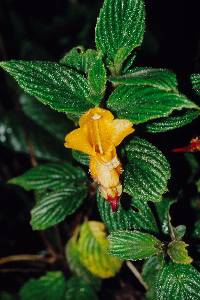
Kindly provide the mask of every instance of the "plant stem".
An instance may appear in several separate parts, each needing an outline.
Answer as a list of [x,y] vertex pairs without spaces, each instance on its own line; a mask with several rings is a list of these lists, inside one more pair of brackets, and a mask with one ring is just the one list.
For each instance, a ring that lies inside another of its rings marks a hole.
[[148,286],[144,281],[141,275],[137,269],[133,264],[131,261],[126,261],[126,264],[127,266],[134,275],[145,289],[146,290],[148,290]]
[[39,255],[35,255],[24,254],[20,255],[14,255],[0,258],[0,265],[6,264],[11,262],[22,261],[37,261],[48,262],[48,258],[43,257],[45,256]]

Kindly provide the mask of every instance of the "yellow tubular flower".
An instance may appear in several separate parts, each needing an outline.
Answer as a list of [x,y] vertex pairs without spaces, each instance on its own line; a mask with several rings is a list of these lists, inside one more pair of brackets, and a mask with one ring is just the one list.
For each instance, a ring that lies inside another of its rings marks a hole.
[[80,151],[89,155],[90,157],[90,172],[93,180],[97,182],[102,196],[110,202],[113,211],[117,211],[120,196],[122,192],[122,187],[120,181],[120,175],[123,170],[120,162],[117,156],[116,147],[122,142],[125,137],[134,132],[131,121],[120,119],[114,119],[114,117],[110,111],[100,108],[92,108],[80,117],[79,124],[80,128],[74,130],[65,136],[65,147]]

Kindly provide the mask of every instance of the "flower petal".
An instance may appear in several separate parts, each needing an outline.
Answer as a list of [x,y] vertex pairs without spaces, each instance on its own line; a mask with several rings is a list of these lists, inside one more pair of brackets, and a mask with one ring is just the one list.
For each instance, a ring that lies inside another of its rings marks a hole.
[[79,123],[80,127],[81,127],[86,124],[90,124],[93,120],[98,120],[98,117],[100,121],[104,120],[108,120],[110,121],[114,119],[114,118],[113,114],[109,111],[98,107],[91,109],[82,115],[79,121]]
[[66,135],[65,140],[65,144],[63,145],[67,148],[69,148],[80,151],[89,155],[93,155],[94,153],[94,151],[92,147],[89,142],[88,135],[88,130],[86,126],[84,126],[84,127],[73,130],[73,131]]
[[122,142],[124,138],[134,132],[136,130],[132,127],[133,125],[130,121],[121,119],[115,119],[114,121],[113,119],[111,126],[112,124],[112,144],[113,142],[114,146],[117,146]]

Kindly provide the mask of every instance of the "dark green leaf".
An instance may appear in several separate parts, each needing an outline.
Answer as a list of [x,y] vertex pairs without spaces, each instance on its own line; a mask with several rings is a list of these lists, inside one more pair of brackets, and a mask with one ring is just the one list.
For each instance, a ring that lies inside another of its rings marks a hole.
[[162,153],[154,146],[145,140],[138,138],[134,138],[126,147],[128,161],[125,170],[124,174],[125,178],[124,183],[124,190],[136,199],[143,201],[150,201],[157,202],[161,201],[163,193],[167,191],[167,182],[170,177],[170,168],[168,163],[166,159]]
[[196,221],[198,222],[195,222],[194,228],[193,235],[194,238],[198,238],[199,240],[200,236],[200,220]]
[[80,151],[72,150],[72,155],[75,160],[84,165],[88,166],[89,164],[89,157],[88,155],[81,152]]
[[128,204],[126,208],[120,203],[117,212],[113,213],[109,203],[98,194],[97,196],[98,206],[101,217],[103,221],[106,225],[109,231],[123,230],[140,229],[151,232],[157,232],[158,230],[155,219],[147,202],[142,201],[131,198],[131,203]]
[[5,146],[15,151],[29,154],[31,148],[36,158],[54,161],[62,160],[67,159],[68,151],[64,147],[57,139],[44,129],[39,126],[18,112],[19,113],[10,113],[0,120],[0,126],[1,130],[0,139],[0,143]]
[[145,18],[144,16],[145,12],[143,0],[105,0],[98,19],[96,27],[96,43],[97,49],[101,50],[104,55],[107,56],[110,61],[114,63],[116,69],[120,69],[123,62],[128,56],[132,51],[135,48],[141,45],[143,38],[145,26]]
[[66,289],[66,282],[64,276],[61,272],[49,272],[45,275],[38,279],[31,279],[21,288],[20,293],[21,300],[63,300],[64,298],[65,293]]
[[162,243],[156,238],[152,235],[145,233],[144,233],[137,231],[115,231],[110,234],[108,238],[110,242],[110,246],[109,248],[111,255],[117,256],[121,259],[133,260],[137,260],[144,259],[162,252]]
[[193,266],[189,265],[181,265],[170,262],[170,263],[165,265],[159,272],[156,285],[157,297],[158,300],[196,300],[200,299],[200,274]]
[[200,74],[193,74],[192,76],[191,74],[191,79],[193,88],[198,95],[200,95]]
[[69,51],[61,60],[60,63],[79,72],[87,74],[88,72],[96,61],[99,55],[99,54],[96,50],[90,49],[89,49],[85,51],[83,47],[79,46],[78,46]]
[[80,114],[86,111],[91,107],[91,103],[89,103],[89,88],[86,80],[84,77],[73,70],[68,69],[64,66],[52,62],[36,61],[18,61],[13,60],[5,62],[1,62],[0,66],[16,79],[18,83],[26,92],[35,97],[43,103],[50,106],[52,108],[59,111],[71,113]]
[[1,292],[0,295],[0,300],[14,300],[15,299],[14,296],[6,292]]
[[153,133],[164,132],[169,131],[174,129],[183,127],[184,126],[189,124],[198,117],[199,117],[199,111],[193,110],[187,110],[189,111],[184,111],[179,113],[178,115],[176,114],[170,115],[169,117],[161,118],[155,121],[150,121],[150,122],[146,124],[145,129],[146,127],[147,132]]
[[128,86],[124,85],[116,88],[109,98],[108,101],[108,108],[115,112],[118,117],[128,119],[135,124],[143,123],[157,118],[169,116],[174,110],[181,110],[185,108],[190,109],[199,109],[198,106],[189,100],[183,95],[176,92],[170,91],[170,92],[163,90],[159,89],[156,87],[148,86],[144,87],[143,85],[133,86]]
[[176,241],[177,240],[181,240],[184,236],[186,232],[186,226],[184,225],[180,225],[178,226],[174,228],[173,228]]
[[174,262],[178,264],[190,264],[192,263],[192,259],[188,254],[188,252],[186,248],[190,245],[187,244],[183,241],[171,241],[173,242],[169,243],[167,252],[170,257],[172,260]]
[[156,209],[158,217],[158,218],[160,222],[161,227],[164,234],[169,234],[169,216],[168,218],[171,205],[175,203],[177,201],[173,199],[164,198],[161,202],[155,204]]
[[89,83],[91,102],[94,103],[95,105],[97,104],[101,101],[104,96],[106,87],[106,71],[105,67],[101,58],[99,57],[96,61],[92,67],[89,71],[88,76],[88,85]]
[[[52,192],[48,193],[48,192],[38,201],[37,201],[35,206],[31,212],[32,217],[31,220],[31,224],[34,230],[43,230],[52,226],[64,220],[66,216],[73,214],[82,203],[87,194],[86,186],[82,184],[82,185],[78,186],[68,187],[62,190],[56,190]],[[75,183],[78,185],[78,182]]]
[[33,120],[34,122],[43,128],[47,130],[50,134],[58,139],[62,144],[63,146],[65,136],[67,132],[69,132],[73,127],[73,123],[68,119],[67,119],[65,114],[54,111],[40,103],[33,98],[28,96],[28,95],[23,94],[20,98],[20,102],[22,109],[26,116]]
[[71,277],[67,282],[67,290],[64,298],[62,299],[65,300],[98,300],[97,296],[95,292],[91,286],[86,282],[82,279],[74,276],[75,277]]
[[86,178],[84,173],[81,168],[77,168],[67,163],[50,163],[48,164],[40,165],[33,168],[29,170],[22,175],[12,179],[8,182],[14,184],[21,186],[27,190],[42,190],[46,189],[59,190],[66,188],[68,186],[75,184],[79,184],[86,182]]
[[176,92],[177,84],[176,75],[172,72],[168,70],[164,69],[142,68],[134,68],[124,75],[120,76],[111,76],[109,80],[114,83],[125,85],[130,85],[149,86],[157,88],[161,90],[170,91],[175,90]]

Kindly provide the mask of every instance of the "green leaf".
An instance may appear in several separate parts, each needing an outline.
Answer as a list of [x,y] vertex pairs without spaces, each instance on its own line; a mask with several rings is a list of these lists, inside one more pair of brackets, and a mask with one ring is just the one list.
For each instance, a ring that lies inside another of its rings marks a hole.
[[65,136],[67,132],[69,132],[73,127],[73,123],[68,119],[67,119],[65,114],[54,111],[40,103],[33,98],[27,95],[23,94],[22,94],[19,100],[23,111],[25,115],[31,119],[37,124],[43,128],[60,141],[63,146]]
[[91,285],[97,290],[100,288],[101,283],[101,279],[97,277],[96,277],[90,272],[87,269],[82,263],[80,259],[80,254],[78,246],[78,233],[77,231],[68,242],[66,246],[66,255],[68,264],[71,271],[86,282]]
[[108,238],[110,242],[110,248],[109,246],[110,253],[111,255],[119,257],[120,259],[133,260],[137,260],[144,259],[162,252],[162,243],[156,238],[152,235],[145,233],[144,233],[137,231],[115,231],[110,234]]
[[163,193],[167,191],[167,182],[170,177],[170,168],[168,163],[166,159],[162,153],[154,146],[145,140],[138,138],[134,138],[126,147],[128,161],[125,167],[124,178],[124,191],[131,195],[136,199],[143,201],[150,201],[157,202],[161,201]]
[[147,132],[153,133],[164,132],[172,130],[183,127],[184,126],[189,124],[198,117],[199,117],[199,111],[193,110],[186,110],[188,111],[179,112],[179,114],[175,113],[175,114],[168,116],[170,117],[160,118],[155,121],[150,121],[150,122],[146,124],[145,129],[146,127]]
[[18,61],[13,60],[5,62],[1,62],[0,66],[16,79],[18,83],[26,92],[35,97],[44,104],[48,105],[52,108],[59,111],[71,113],[80,114],[88,110],[92,104],[88,102],[89,100],[89,88],[86,79],[81,75],[76,72],[56,63],[40,61]]
[[156,293],[155,284],[158,272],[160,270],[164,263],[164,260],[162,255],[158,256],[153,256],[148,259],[144,264],[142,270],[142,274],[141,274],[143,279],[148,286],[148,289],[146,294],[146,298],[149,300],[155,300],[156,298]]
[[169,234],[169,225],[168,227],[169,222],[169,218],[168,218],[171,205],[172,205],[177,202],[175,201],[177,200],[166,198],[165,198],[160,202],[155,204],[156,209],[158,218],[159,219],[163,234]]
[[67,159],[67,151],[59,141],[47,131],[36,124],[31,120],[30,120],[19,112],[16,114],[15,112],[11,112],[3,117],[0,121],[1,134],[0,135],[0,143],[5,146],[17,152],[29,154],[31,146],[34,154],[37,159],[55,161]]
[[173,111],[177,110],[179,111],[185,108],[190,109],[200,109],[197,105],[189,100],[183,95],[173,91],[167,91],[156,87],[139,85],[133,86],[121,85],[123,86],[118,86],[110,96],[107,104],[109,109],[116,113],[117,117],[122,118],[128,119],[135,124],[143,123],[157,118],[169,116]]
[[119,270],[121,266],[122,262],[118,259],[108,254],[108,246],[109,242],[106,238],[105,227],[103,223],[94,221],[86,222],[82,225],[80,232],[80,236],[78,242],[78,246],[80,255],[80,259],[83,264],[92,274],[101,278],[106,278],[113,277]]
[[132,69],[125,74],[126,75],[118,76],[111,76],[109,79],[111,82],[116,83],[121,85],[148,86],[154,87],[165,91],[171,91],[174,90],[175,92],[178,84],[177,81],[176,76],[173,72],[166,69],[141,68],[137,67],[137,68]]
[[173,227],[175,238],[175,239],[179,241],[180,240],[183,238],[186,232],[186,226],[184,225],[180,225],[178,226],[174,228]]
[[196,183],[198,193],[200,193],[200,178]]
[[194,238],[198,238],[199,240],[200,236],[200,220],[198,220],[197,222],[196,220],[194,227],[193,236]]
[[15,299],[14,296],[6,292],[1,292],[0,295],[0,300],[14,300]]
[[88,76],[88,82],[90,90],[90,92],[91,102],[96,105],[97,104],[101,101],[104,96],[106,88],[106,70],[103,62],[101,58],[99,57],[96,61],[92,67],[89,71]]
[[132,50],[141,45],[143,38],[145,26],[145,18],[144,16],[145,12],[143,0],[105,0],[98,19],[96,27],[96,43],[97,49],[101,50],[104,55],[107,56],[110,61],[114,62],[116,70],[120,68],[124,60],[131,54]]
[[44,276],[43,276],[38,279],[31,279],[21,288],[20,293],[21,300],[52,300],[63,300],[66,288],[66,282],[64,276],[61,272],[49,272]]
[[66,216],[73,214],[78,208],[81,205],[87,194],[87,189],[85,185],[76,186],[79,182],[75,182],[74,186],[68,187],[64,189],[60,190],[56,190],[52,192],[48,193],[39,199],[34,207],[31,212],[31,224],[34,230],[43,230],[52,226],[64,220]]
[[99,55],[99,52],[95,51],[97,50],[89,49],[85,51],[83,47],[79,46],[77,46],[71,50],[61,59],[60,63],[79,72],[87,74],[90,69],[91,69],[93,65],[96,61]]
[[183,241],[171,241],[173,242],[169,243],[167,252],[170,257],[172,260],[174,262],[178,264],[191,264],[193,260],[192,259],[188,254],[188,252],[186,248],[190,245],[187,244]]
[[67,290],[65,295],[64,300],[98,300],[97,296],[95,292],[91,286],[82,279],[74,276],[67,280]]
[[47,189],[58,190],[63,189],[69,186],[79,183],[79,185],[86,182],[86,178],[85,174],[81,168],[74,167],[68,163],[47,163],[49,164],[40,165],[33,168],[29,170],[22,175],[15,178],[9,180],[9,183],[19,185],[27,190],[42,190]]
[[128,203],[125,203],[126,199],[122,204],[123,199],[121,199],[117,212],[113,213],[111,208],[108,202],[98,194],[97,199],[99,211],[102,219],[109,231],[124,230],[140,229],[145,230],[149,232],[159,232],[156,224],[155,219],[149,206],[147,202],[131,198],[131,201]]
[[73,150],[72,151],[72,155],[75,160],[80,163],[87,166],[89,165],[89,161],[90,159],[88,155],[79,151]]
[[200,299],[200,274],[193,266],[189,265],[181,265],[170,262],[170,263],[165,265],[159,272],[156,285],[157,297],[158,300],[184,300],[188,299],[188,300],[192,299],[196,300]]
[[200,95],[200,74],[192,74],[191,77],[192,84],[193,88],[198,95]]

